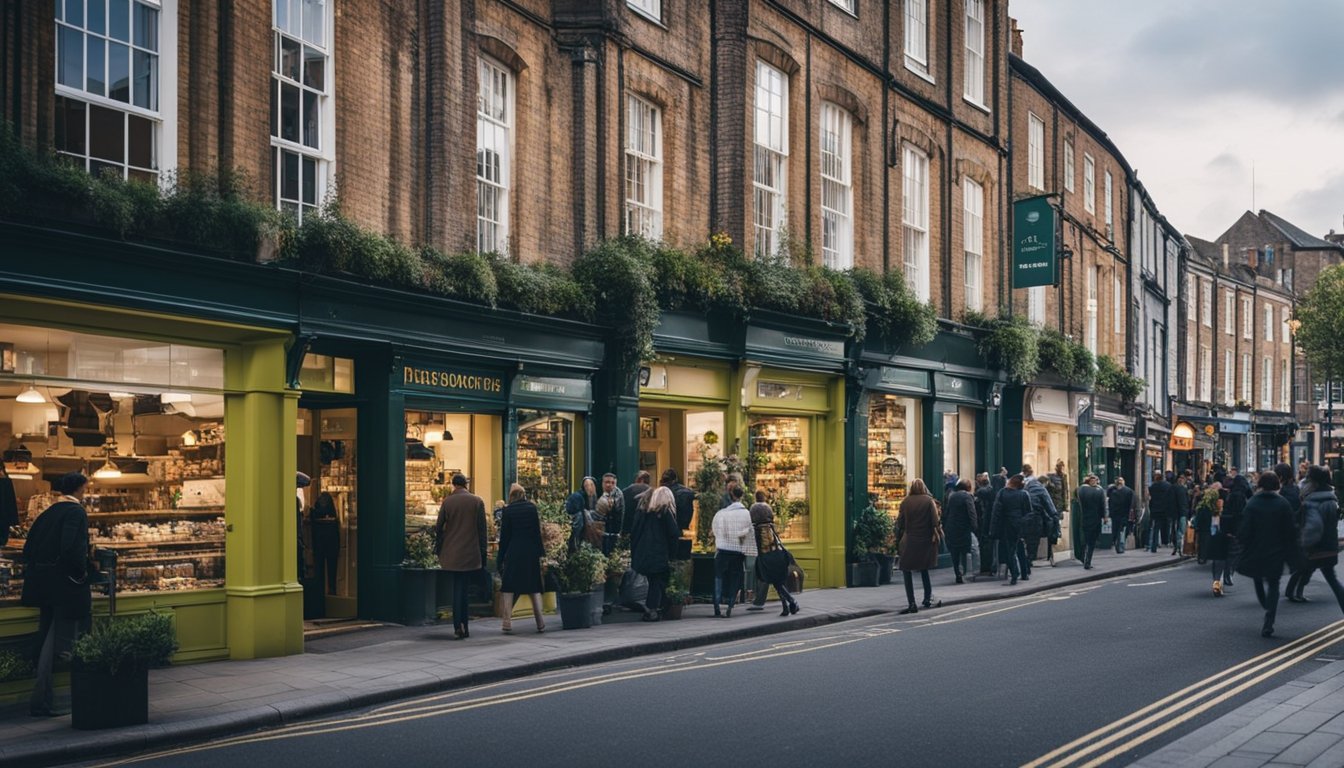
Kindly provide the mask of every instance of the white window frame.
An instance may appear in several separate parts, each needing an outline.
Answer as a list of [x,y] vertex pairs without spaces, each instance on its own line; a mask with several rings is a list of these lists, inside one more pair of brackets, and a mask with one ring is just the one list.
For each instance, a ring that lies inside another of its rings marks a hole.
[[1073,143],[1070,141],[1064,143],[1064,188],[1070,193],[1075,192],[1076,186],[1075,178],[1076,170]]
[[1252,381],[1252,354],[1243,352],[1242,357],[1241,386],[1240,399],[1248,405],[1253,402]]
[[[288,13],[303,10],[309,3],[272,0],[273,65],[270,80],[275,123],[271,131],[273,199],[277,208],[292,213],[299,222],[319,209],[335,176],[335,58],[332,43],[334,32],[333,2],[318,2],[323,18],[319,41],[310,38],[301,17],[297,31],[292,27],[281,28],[279,4],[285,4]],[[314,93],[318,102],[318,147],[305,144],[301,134],[297,141],[280,137],[282,93],[285,87],[298,89],[300,104],[300,135],[302,131],[304,94]],[[286,38],[300,44],[300,55],[303,65],[307,64],[306,51],[311,48],[324,55],[324,83],[320,90],[305,82],[298,82],[281,72],[281,41]],[[298,193],[292,197],[285,194],[284,175],[287,156],[295,156],[299,178],[295,180]],[[313,199],[304,200],[304,163],[312,163],[314,179]]]
[[1084,153],[1083,184],[1084,207],[1087,212],[1095,215],[1096,201],[1095,176],[1095,161],[1089,153]]
[[1104,195],[1103,199],[1104,203],[1104,219],[1106,230],[1106,236],[1110,239],[1114,239],[1113,198],[1113,178],[1110,170],[1104,171]]
[[1235,398],[1235,365],[1234,360],[1235,358],[1233,350],[1227,349],[1224,355],[1224,364],[1223,379],[1224,387],[1223,400],[1226,405],[1230,406],[1234,404]]
[[[121,166],[122,178],[127,178],[133,170],[147,182],[151,177],[156,181],[177,168],[178,79],[177,74],[179,13],[177,0],[137,0],[139,4],[158,11],[159,19],[157,34],[157,79],[156,110],[134,105],[134,93],[129,93],[126,102],[88,91],[88,39],[90,35],[103,39],[103,81],[105,93],[110,91],[110,18],[105,17],[102,33],[88,30],[87,7],[78,28],[65,17],[65,2],[56,0],[52,42],[54,95],[84,103],[83,154],[61,152],[67,157],[80,159],[85,170],[90,172],[94,163],[104,166]],[[120,162],[92,157],[90,111],[87,104],[123,113],[123,148]],[[77,87],[61,83],[60,39],[62,26],[79,32],[82,48],[80,77],[82,81]],[[129,116],[144,118],[152,123],[151,167],[130,166]],[[134,7],[129,5],[127,75],[129,86],[133,90],[135,75],[133,62],[135,50],[150,51],[134,42]]]
[[1280,395],[1279,399],[1280,407],[1280,411],[1286,412],[1291,410],[1290,401],[1290,387],[1289,360],[1285,359],[1280,360]]
[[1033,113],[1029,112],[1028,153],[1028,185],[1037,190],[1044,191],[1045,187],[1044,160],[1044,121]]
[[854,206],[852,164],[852,117],[845,109],[831,102],[823,102],[821,110],[821,124],[819,133],[822,225],[822,249],[824,265],[833,269],[844,270],[852,267],[854,260]]
[[626,233],[657,241],[663,237],[663,132],[661,123],[662,111],[654,104],[632,93],[626,93],[625,203],[624,228]]
[[1272,304],[1267,303],[1263,306],[1264,326],[1264,341],[1273,342],[1275,337],[1274,308]]
[[1045,320],[1045,300],[1046,296],[1045,291],[1045,286],[1037,286],[1028,289],[1028,318],[1029,322],[1038,327],[1044,326]]
[[1253,338],[1254,317],[1253,306],[1253,300],[1249,297],[1242,297],[1242,334],[1243,338],[1248,340]]
[[1125,301],[1124,296],[1124,290],[1118,265],[1114,270],[1113,279],[1113,329],[1115,333],[1120,333],[1124,331],[1123,316],[1123,309]]
[[1280,308],[1281,326],[1280,324],[1281,342],[1285,344],[1291,344],[1290,309],[1286,306]]
[[780,247],[787,216],[787,180],[789,143],[788,128],[788,77],[784,72],[758,59],[756,65],[754,112],[753,184],[754,252],[757,258],[773,258]]
[[1202,325],[1206,327],[1212,327],[1212,322],[1213,286],[1211,280],[1204,278],[1200,278],[1200,286],[1201,290],[1200,297],[1200,320]]
[[904,0],[904,60],[906,68],[927,79],[932,80],[932,73],[930,68],[932,40],[929,30],[929,0]]
[[902,250],[903,273],[910,288],[921,302],[929,302],[931,293],[930,256],[930,197],[929,158],[925,153],[909,144],[904,144],[902,157],[903,177],[902,191],[903,203],[903,246]]
[[1262,359],[1261,404],[1261,410],[1272,410],[1273,406],[1272,392],[1273,386],[1273,361],[1271,357],[1265,355]]
[[638,13],[654,21],[661,23],[661,0],[627,0],[627,6]]
[[[516,111],[514,101],[517,81],[512,70],[496,59],[480,53],[478,59],[476,186],[476,246],[479,253],[495,252],[505,255],[510,253],[510,209],[512,197],[512,162],[514,151]],[[484,152],[493,151],[499,160],[497,169],[481,160]],[[482,194],[493,191],[492,212],[486,212],[486,199]],[[503,93],[497,93],[502,83]]]
[[980,108],[987,109],[985,105],[986,60],[985,51],[986,45],[985,22],[985,0],[965,0],[965,66],[963,96],[967,101]]
[[982,312],[983,306],[984,202],[984,189],[979,183],[967,177],[963,177],[963,236],[965,308],[970,311]]
[[1086,300],[1085,311],[1086,315],[1085,332],[1085,346],[1095,356],[1098,352],[1098,340],[1099,270],[1097,265],[1093,264],[1088,266],[1085,271],[1085,292]]
[[1223,332],[1228,335],[1235,336],[1235,292],[1227,289],[1224,293],[1224,313]]
[[1211,353],[1211,349],[1201,344],[1199,364],[1200,368],[1199,397],[1201,402],[1212,402],[1212,375],[1211,366],[1212,362]]
[[836,6],[853,16],[857,17],[857,0],[830,0],[831,4]]

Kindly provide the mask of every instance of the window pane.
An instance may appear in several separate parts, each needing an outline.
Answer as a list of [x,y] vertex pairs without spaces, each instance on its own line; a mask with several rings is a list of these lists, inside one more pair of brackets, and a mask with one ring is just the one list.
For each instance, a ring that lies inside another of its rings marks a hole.
[[86,104],[81,101],[58,96],[56,100],[56,120],[55,147],[57,151],[81,155],[86,154]]
[[298,198],[299,186],[299,154],[281,151],[282,158],[281,197],[292,201]]
[[299,138],[299,89],[295,86],[281,83],[281,90],[280,135],[282,139],[298,142]]
[[152,169],[157,168],[154,155],[154,123],[148,119],[134,115],[128,115],[128,134],[129,164],[143,168]]
[[325,54],[310,47],[304,47],[303,79],[304,84],[319,91],[325,91]]
[[90,35],[87,40],[88,47],[87,54],[87,72],[85,89],[91,93],[101,96],[105,95],[106,84],[104,75],[105,59],[105,41],[101,38]]
[[320,113],[318,107],[318,96],[315,92],[308,90],[302,90],[303,106],[303,142],[306,146],[317,148],[320,144]]
[[289,38],[281,37],[281,61],[280,74],[296,82],[301,80],[301,44]]
[[309,205],[316,204],[316,160],[305,155],[302,159],[302,168],[303,172],[302,183],[302,202]]
[[137,106],[152,110],[157,110],[157,78],[158,56],[138,49],[133,51],[134,76],[133,103]]
[[78,27],[84,26],[84,0],[65,0],[65,21],[69,24]]
[[81,32],[62,26],[59,30],[58,40],[60,65],[58,75],[60,84],[67,85],[78,89],[83,85],[84,63],[84,36]]
[[318,46],[325,46],[324,31],[324,8],[321,0],[303,0],[303,39]]
[[134,9],[134,42],[136,46],[154,51],[158,51],[158,11],[136,2]]
[[128,0],[109,0],[109,31],[112,38],[128,43],[130,39],[130,17]]
[[274,15],[274,26],[279,29],[283,30],[288,28],[288,4],[283,0],[279,0],[273,3]]
[[115,161],[119,163],[124,162],[125,144],[125,120],[124,113],[95,105],[89,105],[89,149],[92,157]]
[[279,90],[281,86],[279,82],[273,80],[270,89],[270,132],[272,136],[279,136],[278,115],[279,111],[278,96]]
[[108,50],[108,97],[123,102],[130,103],[130,49],[125,45],[118,43],[110,43]]
[[120,176],[123,174],[123,167],[119,165],[95,160],[91,160],[89,164],[88,172],[95,177],[101,176],[105,173]]
[[105,34],[106,17],[105,0],[89,0],[87,11],[87,29],[91,32],[99,34]]

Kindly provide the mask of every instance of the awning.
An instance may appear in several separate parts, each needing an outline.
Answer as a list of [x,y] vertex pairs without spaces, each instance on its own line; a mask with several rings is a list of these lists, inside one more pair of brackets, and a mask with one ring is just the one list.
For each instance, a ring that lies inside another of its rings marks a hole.
[[1026,414],[1028,420],[1033,421],[1075,426],[1077,421],[1071,406],[1069,394],[1065,391],[1046,388],[1029,388],[1025,396]]

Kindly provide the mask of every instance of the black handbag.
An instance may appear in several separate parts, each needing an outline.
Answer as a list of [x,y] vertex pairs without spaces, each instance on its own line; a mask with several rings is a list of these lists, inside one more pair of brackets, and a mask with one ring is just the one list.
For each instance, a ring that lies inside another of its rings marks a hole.
[[756,574],[759,579],[771,584],[781,583],[785,581],[788,576],[789,566],[792,560],[790,553],[785,549],[773,525],[769,526],[772,540],[770,551],[759,554],[756,560]]

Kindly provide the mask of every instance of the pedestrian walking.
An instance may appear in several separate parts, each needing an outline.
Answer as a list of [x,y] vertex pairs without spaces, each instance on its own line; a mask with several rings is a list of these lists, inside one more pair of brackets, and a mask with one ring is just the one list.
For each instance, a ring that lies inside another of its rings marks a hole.
[[1094,474],[1088,474],[1083,485],[1077,490],[1078,506],[1078,519],[1084,547],[1083,566],[1087,571],[1092,569],[1092,559],[1096,543],[1101,533],[1102,521],[1109,518],[1108,504],[1105,492],[1100,486],[1099,478]]
[[1325,581],[1332,591],[1340,608],[1344,612],[1344,591],[1334,571],[1338,561],[1339,543],[1337,532],[1340,509],[1329,471],[1324,466],[1308,466],[1302,497],[1303,523],[1299,542],[1308,564],[1304,576],[1293,593],[1294,602],[1306,602],[1302,590],[1312,570],[1320,570]]
[[1188,520],[1190,504],[1190,497],[1189,478],[1183,474],[1175,478],[1172,488],[1172,506],[1170,523],[1172,527],[1171,541],[1172,545],[1172,556],[1183,554],[1185,527]]
[[1151,521],[1148,532],[1147,547],[1150,553],[1156,553],[1163,539],[1169,536],[1169,530],[1175,502],[1173,495],[1173,487],[1162,472],[1154,472],[1148,491],[1148,510]]
[[1006,487],[998,493],[992,512],[991,530],[993,538],[998,542],[1000,559],[1005,563],[1011,577],[1010,586],[1017,584],[1019,577],[1025,578],[1029,572],[1030,563],[1023,546],[1020,532],[1023,521],[1036,515],[1029,496],[1023,488],[1023,479],[1020,474],[1008,479]]
[[473,577],[483,571],[486,562],[487,528],[484,500],[467,490],[468,479],[458,472],[450,479],[453,490],[441,503],[436,524],[437,552],[441,569],[452,573],[452,605],[455,639],[469,638],[468,588]]
[[942,522],[946,543],[953,565],[956,584],[963,584],[967,566],[966,562],[972,551],[974,533],[977,529],[979,524],[975,498],[971,492],[971,480],[961,478],[947,497]]
[[1218,482],[1214,482],[1201,496],[1197,504],[1193,524],[1200,539],[1200,556],[1211,563],[1212,577],[1212,591],[1215,596],[1223,597],[1225,584],[1230,576],[1229,543],[1236,522],[1225,515],[1225,493]]
[[631,526],[631,567],[637,573],[646,577],[649,582],[642,621],[659,621],[670,572],[670,560],[680,536],[680,530],[676,521],[676,501],[672,490],[666,486],[659,486],[648,495],[640,510],[635,511]]
[[998,548],[992,532],[992,513],[999,489],[992,485],[989,474],[981,472],[976,478],[977,486],[975,493],[976,507],[979,524],[977,534],[979,540],[981,556],[981,566],[979,574],[985,576],[992,576],[996,573],[998,561],[997,552]]
[[54,705],[54,666],[57,659],[68,662],[77,635],[89,631],[91,623],[91,596],[88,580],[88,518],[82,502],[89,479],[81,473],[73,472],[61,476],[51,485],[60,497],[39,515],[29,529],[24,547],[26,567],[21,599],[22,605],[39,609],[38,631],[35,640],[36,678],[30,698],[30,714],[35,717],[51,717],[69,714]]
[[[1035,519],[1023,518],[1020,530],[1028,565],[1023,574],[1024,578],[1029,576],[1030,566],[1038,556],[1041,538],[1049,534],[1058,523],[1060,514],[1049,491],[1035,474],[1030,464],[1024,464],[1022,473],[1024,480],[1023,488],[1030,498],[1035,515]],[[1053,545],[1048,545],[1047,560],[1053,566]]]
[[1117,554],[1123,554],[1126,546],[1126,537],[1134,525],[1134,503],[1135,495],[1133,489],[1127,486],[1125,479],[1123,476],[1118,477],[1108,492],[1108,501],[1109,515],[1112,522],[1112,534],[1114,548]]
[[1226,493],[1224,499],[1223,526],[1229,536],[1227,554],[1231,570],[1228,577],[1224,581],[1224,587],[1233,586],[1231,575],[1236,572],[1242,549],[1242,545],[1237,536],[1243,519],[1245,507],[1252,493],[1250,486],[1244,475],[1239,475],[1237,467],[1232,467],[1227,472],[1223,486]]
[[1061,524],[1062,516],[1069,507],[1070,491],[1065,462],[1060,460],[1056,463],[1054,472],[1046,476],[1044,482],[1054,507],[1057,512],[1055,519],[1049,521],[1046,532],[1047,544],[1047,559],[1052,568],[1055,564],[1054,557],[1054,551],[1061,536]]
[[928,571],[937,565],[941,532],[939,508],[922,479],[916,478],[911,482],[907,496],[900,505],[896,528],[896,537],[899,556],[898,565],[902,572],[908,606],[901,614],[911,614],[919,612],[914,597],[913,580],[913,571],[919,571],[923,588],[923,608],[935,607]]
[[1280,483],[1278,476],[1272,472],[1262,472],[1257,479],[1257,493],[1247,502],[1238,535],[1243,548],[1241,559],[1237,566],[1238,572],[1254,579],[1256,595],[1265,612],[1261,635],[1272,638],[1280,593],[1280,581],[1285,564],[1297,545],[1298,535],[1291,506],[1279,493]]
[[515,595],[529,595],[538,634],[544,632],[545,624],[543,616],[541,560],[544,554],[539,514],[535,504],[526,498],[526,490],[520,483],[513,483],[509,488],[508,503],[500,513],[497,568],[501,578],[502,631],[507,634],[512,632],[512,615]]
[[[766,545],[772,541],[774,516],[773,509],[767,501],[767,494],[762,490],[756,490],[755,499],[749,511],[757,543],[758,555],[746,564],[750,576],[755,576],[752,605],[747,608],[748,611],[763,611],[770,583],[762,579],[754,561],[769,550]],[[869,494],[870,505],[873,501],[874,494]]]
[[[736,484],[730,488],[731,503],[716,513],[712,522],[712,529],[716,546],[715,569],[714,616],[728,618],[736,601],[738,593],[742,586],[743,569],[747,556],[757,556],[755,535],[749,511],[741,502],[744,492],[742,485]],[[727,604],[722,614],[720,608],[721,603]]]

